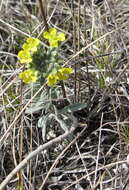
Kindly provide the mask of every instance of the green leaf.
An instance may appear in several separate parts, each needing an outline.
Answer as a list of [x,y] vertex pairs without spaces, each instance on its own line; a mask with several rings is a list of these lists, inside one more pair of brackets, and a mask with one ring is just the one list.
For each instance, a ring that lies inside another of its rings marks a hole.
[[[43,92],[35,97],[33,101],[25,111],[26,114],[31,114],[36,113],[43,109],[46,109],[47,110],[50,104],[50,102],[48,102],[48,96],[47,91],[43,90]],[[36,87],[35,85],[34,94],[36,89],[38,90],[38,86]],[[28,98],[29,100],[29,97]]]
[[71,105],[69,105],[60,110],[59,109],[59,113],[73,112],[80,110],[81,110],[87,107],[87,104],[81,103],[75,103]]
[[41,117],[40,118],[38,121],[37,127],[38,126],[40,128],[42,128],[42,137],[44,142],[46,139],[46,131],[47,123],[49,115],[48,113],[47,115],[45,115]]
[[60,118],[59,115],[53,114],[52,113],[49,115],[50,118],[54,118],[60,125],[60,126],[65,132],[68,131],[69,127],[63,120],[63,119]]
[[51,113],[52,114],[48,114],[44,116],[40,117],[40,120],[39,118],[37,126],[40,128],[42,128],[42,137],[44,142],[46,140],[47,128],[48,126],[50,129],[53,119],[58,122],[60,126],[65,132],[68,131],[69,127],[63,120],[63,119],[60,118],[59,115],[58,115]]

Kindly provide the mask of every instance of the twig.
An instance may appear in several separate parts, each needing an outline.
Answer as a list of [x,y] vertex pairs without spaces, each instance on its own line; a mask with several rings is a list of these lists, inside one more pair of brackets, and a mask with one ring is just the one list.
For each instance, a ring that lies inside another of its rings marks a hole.
[[[90,173],[83,176],[78,179],[69,185],[64,189],[62,190],[68,190],[68,189],[82,180],[85,179],[96,172],[95,170],[91,172]],[[97,168],[97,172],[98,171],[111,167],[112,167],[118,164],[128,163],[127,162],[127,160],[123,160],[115,162],[114,162],[107,165],[103,166],[99,168]]]

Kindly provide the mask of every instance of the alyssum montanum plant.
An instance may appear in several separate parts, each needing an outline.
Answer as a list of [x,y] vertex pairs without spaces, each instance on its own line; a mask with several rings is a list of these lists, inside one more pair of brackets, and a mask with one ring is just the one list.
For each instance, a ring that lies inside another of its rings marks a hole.
[[54,28],[50,28],[49,31],[43,33],[43,37],[49,41],[49,48],[46,50],[39,39],[37,38],[27,38],[25,43],[23,44],[22,48],[23,49],[19,51],[18,56],[19,60],[21,64],[25,64],[25,70],[19,74],[19,78],[22,79],[23,82],[27,84],[38,81],[43,82],[47,81],[48,86],[52,86],[56,85],[59,81],[68,79],[69,74],[73,73],[73,69],[71,68],[61,67],[61,61],[58,56],[58,52],[57,50],[59,41],[64,41],[65,37],[64,33],[58,33],[56,29]]

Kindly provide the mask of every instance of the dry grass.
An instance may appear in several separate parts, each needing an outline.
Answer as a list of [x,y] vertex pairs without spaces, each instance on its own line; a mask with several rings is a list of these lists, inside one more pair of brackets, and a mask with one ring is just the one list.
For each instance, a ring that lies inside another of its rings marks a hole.
[[[18,74],[24,67],[17,61],[17,54],[27,36],[40,37],[45,28],[43,17],[38,1],[12,0],[1,0],[0,5],[0,40],[1,44],[0,49],[0,183],[5,182],[5,189],[10,190],[16,189],[31,190],[43,189],[46,190],[85,190],[129,190],[129,164],[127,158],[129,151],[129,81],[128,77],[129,71],[129,15],[128,11],[129,7],[129,0],[91,0],[87,1],[79,0],[59,0],[55,1],[51,0],[47,2],[43,0],[47,23],[49,27],[54,27],[66,34],[67,38],[65,42],[60,45],[60,56],[64,60],[64,64],[74,68],[74,73],[69,80],[65,82],[66,94],[71,103],[87,103],[86,107],[73,112],[73,116],[67,116],[71,120],[66,124],[71,127],[71,122],[76,122],[77,127],[69,138],[61,139],[62,135],[67,136],[59,127],[60,120],[64,118],[62,116],[58,122],[52,119],[47,132],[46,139],[49,143],[43,141],[42,128],[37,127],[38,120],[47,112],[53,113],[52,109],[46,110],[51,99],[43,96],[41,101],[45,102],[45,107],[33,113],[29,113],[28,109],[33,103],[38,94],[45,91],[45,85],[35,91],[33,86],[25,85],[18,79]],[[55,106],[59,107],[63,100],[64,108],[66,103],[60,90]],[[4,189],[3,185],[0,185],[0,189]]]

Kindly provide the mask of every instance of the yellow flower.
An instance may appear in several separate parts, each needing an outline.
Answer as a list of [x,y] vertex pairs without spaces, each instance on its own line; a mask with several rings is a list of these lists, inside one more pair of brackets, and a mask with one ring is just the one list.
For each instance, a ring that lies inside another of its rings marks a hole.
[[18,57],[20,61],[20,63],[28,63],[32,62],[32,59],[29,51],[25,50],[21,50],[20,52],[19,50]]
[[73,69],[71,68],[62,68],[58,70],[60,71],[58,72],[61,72],[63,74],[69,74],[73,73]]
[[64,80],[68,79],[68,74],[69,74],[73,73],[73,69],[71,68],[62,68],[58,70],[57,75],[59,79],[60,80]]
[[59,69],[55,74],[50,74],[47,78],[47,82],[49,86],[53,86],[54,85],[59,81],[68,79],[68,74],[69,74],[73,73],[73,69],[71,68],[63,68]]
[[64,33],[60,33],[58,34],[56,29],[54,28],[50,28],[48,32],[44,32],[43,35],[44,38],[49,40],[50,46],[51,47],[58,47],[58,41],[64,41],[65,39],[65,34]]
[[58,71],[57,74],[58,79],[61,80],[67,80],[68,78],[68,76],[67,76],[62,73]]
[[32,37],[28,38],[27,37],[26,43],[23,44],[22,48],[25,50],[31,51],[32,53],[37,51],[37,48],[40,43],[40,40],[36,38],[30,38]]
[[19,74],[19,78],[22,79],[23,82],[27,84],[31,83],[32,82],[36,82],[37,81],[37,77],[38,73],[37,71],[34,71],[30,69],[29,69],[27,70],[26,70],[22,72]]
[[55,85],[58,81],[58,77],[55,75],[57,74],[53,75],[49,75],[47,78],[47,83],[50,87],[51,86]]

